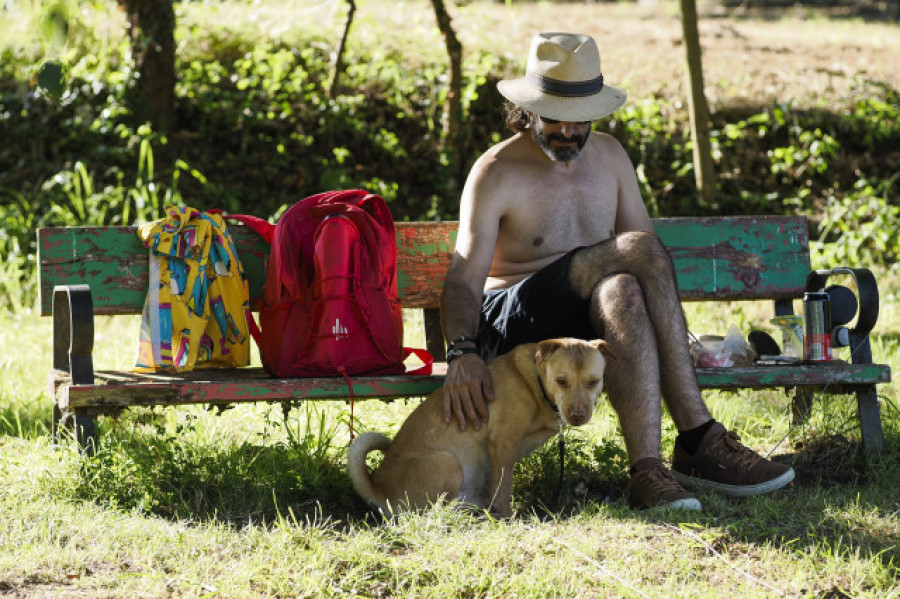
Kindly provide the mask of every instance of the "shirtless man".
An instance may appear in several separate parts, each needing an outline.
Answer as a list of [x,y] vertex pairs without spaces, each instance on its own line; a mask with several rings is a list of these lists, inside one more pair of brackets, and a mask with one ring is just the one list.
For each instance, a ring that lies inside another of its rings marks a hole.
[[[632,165],[622,146],[612,136],[591,131],[591,122],[612,113],[626,101],[624,91],[603,83],[598,47],[590,36],[549,32],[533,38],[525,78],[501,81],[497,88],[511,102],[506,122],[516,134],[491,148],[473,165],[462,195],[456,251],[445,281],[441,319],[449,347],[445,390],[445,421],[478,428],[488,416],[485,402],[493,399],[492,383],[485,362],[519,344],[564,336],[605,339],[617,359],[608,361],[604,387],[619,418],[631,466],[627,497],[632,508],[702,509],[700,503],[685,487],[711,488],[731,496],[748,496],[772,491],[792,482],[793,469],[764,459],[739,443],[739,437],[712,418],[701,396],[689,352],[687,332],[669,255],[657,238],[642,199]],[[660,460],[662,397],[679,431],[671,471]]]

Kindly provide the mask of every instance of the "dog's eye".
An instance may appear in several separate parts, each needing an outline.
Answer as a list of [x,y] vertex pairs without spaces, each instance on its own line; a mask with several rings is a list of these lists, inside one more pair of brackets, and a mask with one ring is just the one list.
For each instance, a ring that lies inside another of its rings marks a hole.
[[557,377],[556,381],[557,385],[564,389],[568,387],[568,382],[566,378],[562,377]]
[[594,388],[599,385],[600,381],[599,379],[592,379],[587,382],[587,387],[590,388]]

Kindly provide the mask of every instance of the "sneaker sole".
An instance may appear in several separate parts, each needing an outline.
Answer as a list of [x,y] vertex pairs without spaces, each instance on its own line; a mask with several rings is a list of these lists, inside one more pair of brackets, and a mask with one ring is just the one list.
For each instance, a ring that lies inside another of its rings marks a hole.
[[730,497],[748,497],[763,494],[777,490],[787,485],[794,480],[795,474],[792,468],[779,477],[756,485],[731,485],[691,476],[672,470],[673,477],[683,486],[695,489],[713,490]]
[[654,507],[647,510],[653,512],[668,510],[701,511],[702,511],[702,506],[699,500],[693,497],[688,497]]

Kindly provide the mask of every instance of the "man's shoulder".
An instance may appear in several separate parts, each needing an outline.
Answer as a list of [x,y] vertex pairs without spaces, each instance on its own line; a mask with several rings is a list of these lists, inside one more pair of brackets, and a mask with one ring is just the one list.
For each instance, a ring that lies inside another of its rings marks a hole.
[[612,149],[622,149],[622,145],[617,138],[607,133],[598,131],[591,131],[592,143],[593,143],[603,148]]
[[521,134],[517,134],[490,147],[478,160],[479,169],[498,171],[523,167],[535,159],[534,145],[532,141]]
[[490,206],[501,215],[509,205],[509,201],[519,197],[525,184],[535,171],[536,164],[527,144],[528,139],[523,139],[521,135],[516,135],[493,146],[480,156],[472,168],[467,179],[464,197],[469,197],[480,206]]
[[625,149],[618,139],[607,133],[594,131],[591,135],[591,148],[596,154],[596,159],[602,160],[607,166],[618,165],[631,168],[631,161]]
[[531,138],[522,133],[518,133],[490,147],[485,153],[486,156],[503,157],[514,157],[525,152],[532,144]]

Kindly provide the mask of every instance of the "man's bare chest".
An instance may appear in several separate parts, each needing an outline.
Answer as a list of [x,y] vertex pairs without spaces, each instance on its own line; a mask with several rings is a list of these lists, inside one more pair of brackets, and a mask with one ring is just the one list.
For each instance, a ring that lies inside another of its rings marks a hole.
[[534,259],[546,255],[564,253],[576,247],[593,244],[611,237],[614,233],[616,213],[616,191],[605,186],[595,185],[570,186],[562,185],[527,193],[515,210],[508,212],[501,221],[498,239],[498,249],[509,259]]

